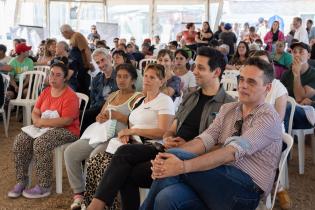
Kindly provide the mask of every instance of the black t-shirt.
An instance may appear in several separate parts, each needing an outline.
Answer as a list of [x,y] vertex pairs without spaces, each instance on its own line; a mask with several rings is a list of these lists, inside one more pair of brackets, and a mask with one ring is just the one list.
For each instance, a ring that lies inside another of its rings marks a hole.
[[[315,89],[315,68],[314,68],[310,66],[308,70],[302,74],[301,73],[300,79],[301,77],[301,82],[302,86],[309,86],[314,89]],[[294,97],[294,76],[292,72],[292,70],[289,70],[284,73],[281,79],[281,81],[286,88],[287,88],[289,96]]]
[[182,125],[179,129],[176,135],[186,140],[187,141],[191,140],[197,136],[199,135],[199,130],[202,112],[204,107],[205,103],[213,98],[213,96],[208,96],[201,93],[201,90],[198,102],[196,105],[188,115],[184,121]]
[[223,43],[228,45],[230,49],[229,54],[229,55],[233,55],[235,51],[234,46],[234,45],[237,41],[237,38],[234,32],[230,32],[230,31],[228,32],[222,32],[219,37],[223,42]]

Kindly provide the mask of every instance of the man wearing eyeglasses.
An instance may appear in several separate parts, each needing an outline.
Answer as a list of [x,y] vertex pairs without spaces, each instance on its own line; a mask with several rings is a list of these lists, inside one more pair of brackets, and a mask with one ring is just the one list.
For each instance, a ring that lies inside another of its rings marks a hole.
[[[273,78],[273,69],[270,64],[258,58],[250,58],[240,73],[239,91],[239,102],[224,104],[212,124],[202,133],[194,139],[184,144],[179,148],[169,150],[165,153],[159,153],[152,163],[152,176],[155,180],[152,184],[149,194],[140,209],[146,210],[155,209],[169,210],[174,209],[196,209],[200,210],[213,209],[225,210],[230,209],[254,210],[258,205],[261,196],[268,194],[271,190],[280,158],[282,143],[281,121],[278,114],[272,106],[264,102],[267,93],[270,89]],[[224,144],[219,149],[213,150],[216,144]]]

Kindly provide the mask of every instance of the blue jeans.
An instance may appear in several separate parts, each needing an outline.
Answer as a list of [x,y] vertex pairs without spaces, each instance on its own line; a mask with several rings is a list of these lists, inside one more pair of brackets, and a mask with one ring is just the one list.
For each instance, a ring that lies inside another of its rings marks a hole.
[[[297,105],[294,113],[292,129],[308,129],[313,127],[309,122],[306,116],[304,109],[298,106]],[[291,105],[287,105],[286,110],[284,121],[285,129],[287,133],[288,131],[289,121],[291,109]]]
[[[254,210],[258,205],[261,193],[257,189],[257,185],[252,180],[250,176],[233,166],[225,165],[206,171],[183,174],[178,176],[155,180],[152,184],[150,191],[146,199],[140,208],[140,210],[184,210],[193,209],[204,210],[208,209],[215,210]],[[181,159],[191,159],[196,157],[196,155],[179,149],[172,149],[167,152],[173,153]]]

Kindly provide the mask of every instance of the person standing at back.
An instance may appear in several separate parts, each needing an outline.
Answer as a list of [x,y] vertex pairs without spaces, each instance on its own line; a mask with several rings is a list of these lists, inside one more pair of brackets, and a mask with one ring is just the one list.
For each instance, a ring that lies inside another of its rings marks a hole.
[[75,48],[79,50],[81,53],[82,58],[83,62],[83,68],[78,73],[78,82],[79,86],[77,91],[89,95],[90,77],[88,73],[87,73],[89,69],[93,69],[91,63],[91,52],[86,39],[81,33],[77,32],[74,31],[70,25],[66,24],[65,24],[60,27],[61,34],[62,32],[63,37],[69,40],[71,49],[69,50],[71,51]]

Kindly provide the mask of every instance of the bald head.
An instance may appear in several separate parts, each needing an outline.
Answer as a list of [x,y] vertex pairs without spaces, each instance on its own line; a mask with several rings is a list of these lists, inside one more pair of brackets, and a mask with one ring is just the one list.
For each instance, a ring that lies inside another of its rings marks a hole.
[[60,28],[60,31],[64,37],[64,38],[68,39],[72,38],[71,37],[74,32],[71,26],[67,24],[63,24]]

